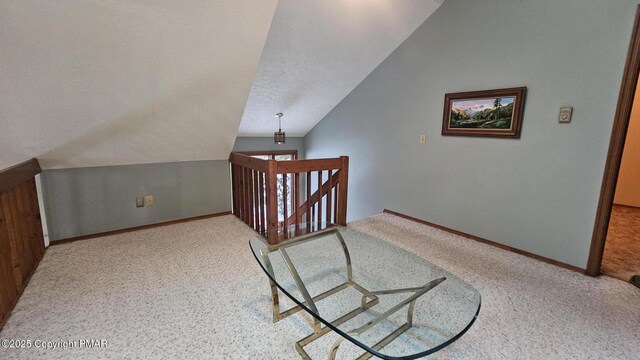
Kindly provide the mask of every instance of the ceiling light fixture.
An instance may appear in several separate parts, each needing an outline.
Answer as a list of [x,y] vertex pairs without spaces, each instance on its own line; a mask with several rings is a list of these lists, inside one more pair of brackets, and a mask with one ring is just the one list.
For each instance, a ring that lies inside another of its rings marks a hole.
[[274,142],[277,144],[284,144],[286,140],[285,131],[284,133],[281,129],[281,117],[284,115],[281,112],[276,114],[276,117],[278,117],[279,125],[279,130],[276,132],[274,132]]

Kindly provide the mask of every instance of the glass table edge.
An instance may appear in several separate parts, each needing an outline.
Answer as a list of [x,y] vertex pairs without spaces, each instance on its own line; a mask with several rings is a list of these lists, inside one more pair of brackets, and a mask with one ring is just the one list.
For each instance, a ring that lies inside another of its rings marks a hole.
[[[253,250],[250,239],[248,242],[250,250],[256,261],[260,267],[267,276],[277,287],[281,291],[290,299],[313,317],[350,342],[372,354],[383,359],[390,360],[411,360],[427,356],[436,352],[450,345],[457,340],[468,331],[478,318],[482,300],[481,296],[478,292],[478,307],[472,319],[464,329],[452,338],[426,351],[410,355],[396,357],[383,354],[365,345],[334,326],[328,321],[316,314],[284,289],[280,285],[269,273],[264,267]],[[254,237],[263,242],[268,247],[270,246],[267,241],[258,235]]]

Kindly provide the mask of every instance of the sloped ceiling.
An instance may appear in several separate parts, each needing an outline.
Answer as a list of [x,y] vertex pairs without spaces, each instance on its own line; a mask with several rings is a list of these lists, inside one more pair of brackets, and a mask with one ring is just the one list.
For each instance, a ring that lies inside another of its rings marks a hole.
[[334,107],[403,41],[439,7],[442,0],[206,0],[62,0],[53,2],[36,0],[0,0],[0,170],[36,156],[44,169],[197,160],[226,159],[238,134],[246,136],[270,136],[278,125],[273,114],[284,111],[283,127],[289,136],[303,136]]
[[33,157],[39,158],[43,168],[58,168],[227,158],[232,148],[250,89],[277,4],[277,0],[82,0],[47,1],[35,0],[0,0],[0,170]]
[[344,98],[441,5],[444,0],[352,0],[330,1],[308,0],[280,0],[243,116],[239,134],[243,136],[271,136],[278,126],[274,113],[283,112],[283,130],[290,136],[303,136]]

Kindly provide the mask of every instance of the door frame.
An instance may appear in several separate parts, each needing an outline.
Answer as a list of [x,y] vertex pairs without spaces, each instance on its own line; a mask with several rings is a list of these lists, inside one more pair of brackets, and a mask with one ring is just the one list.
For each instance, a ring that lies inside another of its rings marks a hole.
[[628,128],[640,70],[640,5],[638,5],[622,80],[613,126],[597,210],[591,245],[585,274],[591,276],[599,276],[601,265],[615,192],[619,172]]

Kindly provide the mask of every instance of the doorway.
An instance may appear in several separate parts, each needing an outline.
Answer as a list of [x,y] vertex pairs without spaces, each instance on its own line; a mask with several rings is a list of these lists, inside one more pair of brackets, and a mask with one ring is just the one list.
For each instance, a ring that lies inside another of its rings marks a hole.
[[602,273],[628,282],[635,275],[640,274],[640,91],[637,91],[634,98],[619,171],[610,218],[601,268]]
[[[614,213],[612,219],[612,211],[621,209],[615,209],[614,202],[627,134],[629,128],[640,71],[640,6],[638,6],[632,33],[619,96],[605,168],[591,246],[587,265],[586,274],[592,276],[598,276],[601,272],[604,252],[611,220],[620,221],[616,216],[621,212]],[[610,230],[615,231],[616,227],[614,223]],[[619,230],[623,226],[618,226]],[[625,247],[623,243],[620,247]]]

